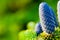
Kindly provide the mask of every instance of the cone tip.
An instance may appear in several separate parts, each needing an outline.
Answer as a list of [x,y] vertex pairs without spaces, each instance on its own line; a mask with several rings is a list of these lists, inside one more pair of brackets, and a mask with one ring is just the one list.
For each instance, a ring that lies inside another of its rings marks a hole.
[[39,7],[42,7],[48,4],[45,2],[41,2],[43,3],[40,3]]

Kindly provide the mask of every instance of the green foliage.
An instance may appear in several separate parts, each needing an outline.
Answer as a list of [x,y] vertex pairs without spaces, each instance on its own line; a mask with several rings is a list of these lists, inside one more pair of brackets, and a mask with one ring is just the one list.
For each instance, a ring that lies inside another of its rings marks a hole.
[[38,39],[49,40],[60,40],[60,27],[56,27],[58,28],[55,28],[55,31],[52,35],[45,37],[47,35],[43,36],[45,33],[41,35],[41,33],[38,37]]
[[37,33],[31,30],[27,30],[20,32],[18,36],[19,36],[19,40],[36,40],[36,36],[37,38],[36,34]]

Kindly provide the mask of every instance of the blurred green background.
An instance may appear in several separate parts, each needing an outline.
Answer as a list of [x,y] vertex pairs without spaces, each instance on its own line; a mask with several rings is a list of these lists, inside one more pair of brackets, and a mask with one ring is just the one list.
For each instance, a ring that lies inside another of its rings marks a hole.
[[[47,2],[53,9],[55,13],[57,13],[57,9],[56,8],[57,8],[57,2],[58,0],[0,0],[0,40],[18,40],[18,34],[19,32],[27,29],[27,24],[28,26],[31,26],[31,25],[28,24],[29,22],[35,22],[31,24],[33,24],[39,22],[39,16],[38,13],[39,13],[39,5],[41,2]],[[57,14],[56,14],[57,17]],[[33,25],[32,26],[33,26]]]

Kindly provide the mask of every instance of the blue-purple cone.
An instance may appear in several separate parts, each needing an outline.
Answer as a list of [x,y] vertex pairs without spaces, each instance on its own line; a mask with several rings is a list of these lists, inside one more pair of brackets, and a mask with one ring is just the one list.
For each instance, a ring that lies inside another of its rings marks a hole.
[[58,27],[58,21],[54,12],[52,8],[50,6],[50,11],[53,15],[54,20],[55,22],[55,26]]
[[49,7],[47,3],[43,2],[42,2],[39,7],[39,13],[40,21],[42,28],[42,30],[50,34],[53,32],[54,32],[55,27],[59,24],[55,24],[57,23],[56,17],[51,7],[50,6]]
[[44,32],[42,30],[42,27],[40,23],[37,23],[35,27],[35,30],[37,34],[37,37],[40,33]]

